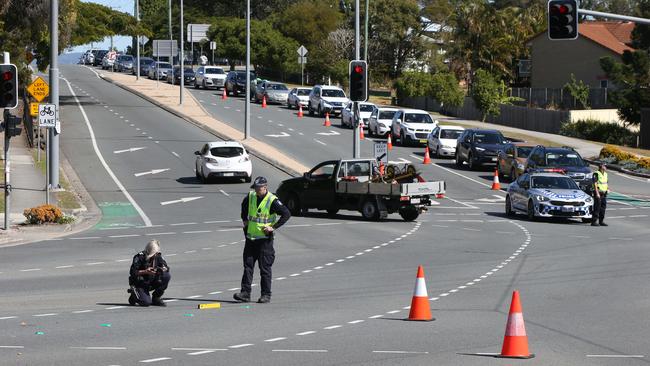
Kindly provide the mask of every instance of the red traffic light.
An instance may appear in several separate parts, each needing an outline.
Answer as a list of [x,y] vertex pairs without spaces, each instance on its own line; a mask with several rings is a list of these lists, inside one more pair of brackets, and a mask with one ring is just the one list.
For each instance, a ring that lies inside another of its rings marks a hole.
[[354,72],[359,74],[363,73],[363,67],[359,65],[356,65],[354,68]]
[[9,81],[13,79],[13,73],[9,71],[7,71],[2,73],[2,81]]

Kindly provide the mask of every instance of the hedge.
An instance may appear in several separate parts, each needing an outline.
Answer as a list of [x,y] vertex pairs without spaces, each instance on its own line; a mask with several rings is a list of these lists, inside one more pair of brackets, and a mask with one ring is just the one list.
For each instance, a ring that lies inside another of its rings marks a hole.
[[588,119],[586,120],[580,120],[574,123],[566,122],[561,126],[560,133],[561,135],[611,144],[627,146],[636,146],[637,135],[626,128],[615,123],[604,123],[594,120]]
[[625,169],[638,170],[634,168],[639,168],[644,170],[650,170],[650,157],[640,157],[631,153],[624,151],[613,145],[605,145],[601,150],[599,155],[600,159],[611,163],[615,163],[623,166]]

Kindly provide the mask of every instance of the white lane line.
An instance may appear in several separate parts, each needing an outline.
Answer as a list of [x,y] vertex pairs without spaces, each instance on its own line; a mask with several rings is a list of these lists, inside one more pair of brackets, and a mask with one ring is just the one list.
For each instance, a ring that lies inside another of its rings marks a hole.
[[637,181],[646,183],[650,181],[646,177],[646,180],[640,178],[634,177],[633,177],[616,172],[614,174],[625,178]]
[[16,316],[7,316],[3,317],[0,317],[0,320],[14,319],[18,317]]
[[253,344],[240,344],[236,345],[228,346],[228,348],[235,349],[242,348],[246,347],[253,346]]
[[72,313],[74,314],[78,314],[87,313],[94,312],[94,310],[81,310],[77,311],[73,311]]
[[228,196],[230,196],[228,193],[221,189],[220,190],[220,191],[223,195]]
[[103,264],[106,262],[92,262],[90,263],[86,263],[86,266],[91,266]]
[[450,169],[443,167],[435,163],[432,163],[432,165],[444,170],[461,177],[474,182],[483,186],[492,188],[490,187],[492,186],[485,183],[466,176]]
[[130,259],[126,258],[128,259],[123,259],[115,260],[115,262],[127,262],[132,260]]
[[304,331],[306,332],[296,333],[297,336],[301,336],[308,335],[316,333],[315,331]]
[[62,78],[68,85],[69,89],[75,100],[82,114],[89,132],[95,152],[103,166],[123,194],[136,210],[142,219],[146,226],[151,226],[152,222],[118,179],[108,165],[99,149],[94,132],[87,115],[84,109],[76,95],[68,79]]
[[100,239],[101,237],[94,236],[90,236],[88,237],[78,237],[70,238],[70,240],[83,240],[96,239]]
[[111,306],[113,307],[108,307],[104,309],[106,310],[112,310],[126,308],[126,306]]
[[628,217],[633,218],[637,218],[646,217],[649,215],[631,215]]
[[388,351],[384,351],[378,350],[380,351],[371,351],[374,353],[381,353],[400,354],[427,354],[430,352],[424,351],[420,352],[414,351],[392,351],[386,350]]
[[220,294],[223,292],[221,291],[216,291],[208,293],[211,295]]
[[30,269],[25,269],[19,271],[21,272],[26,272],[39,271],[42,269],[38,268],[34,268]]
[[327,146],[327,145],[326,143],[321,141],[317,139],[314,139],[314,141],[322,145]]
[[180,155],[177,153],[173,151],[171,153],[178,158],[180,158]]
[[42,314],[38,314],[32,315],[35,317],[44,317],[55,316],[59,314],[57,313],[46,313]]
[[[172,235],[177,233],[175,232],[160,232],[158,233],[148,233],[144,235],[149,236],[153,236],[168,235]],[[168,254],[167,256],[169,256]]]
[[379,314],[381,315],[374,315],[369,317],[369,319],[375,319],[383,317],[383,314]]
[[343,326],[341,325],[335,325],[331,326],[325,327],[322,329],[329,330],[340,328]]
[[402,310],[391,310],[393,311],[388,311],[387,314],[395,314],[400,312]]
[[136,234],[127,234],[125,235],[119,235],[107,236],[110,238],[121,238],[134,237],[138,237],[142,235]]
[[204,221],[203,223],[207,224],[218,223],[227,223],[232,221],[230,220],[223,220],[219,221]]
[[265,342],[274,342],[287,339],[286,337],[276,337],[278,338],[273,338],[265,340]]
[[[197,230],[195,231],[191,231],[181,232],[184,234],[189,234],[206,233],[210,233],[213,231],[209,230]],[[204,250],[208,250],[212,248],[203,248]]]
[[591,358],[643,358],[646,356],[644,355],[598,355],[593,354],[595,355],[586,355],[586,357]]
[[171,360],[171,358],[169,357],[160,357],[162,358],[157,358],[144,360],[138,361],[141,363],[149,363],[162,361],[167,360]]
[[100,346],[92,346],[88,347],[68,347],[71,349],[93,350],[127,350],[127,347],[112,347],[108,346],[104,347]]
[[202,297],[202,295],[195,295],[191,296],[188,296],[187,299],[193,299]]
[[224,349],[211,349],[209,350],[205,350],[193,352],[187,353],[187,355],[191,355],[192,356],[205,354],[212,353],[217,352],[215,351],[226,350]]
[[328,352],[328,350],[304,349],[300,350],[298,349],[273,349],[272,352],[307,352],[320,353],[324,353]]
[[184,222],[182,223],[173,223],[169,225],[172,226],[177,226],[192,225],[199,224],[195,222]]
[[232,288],[228,289],[228,291],[236,291],[240,289],[241,288]]
[[364,322],[366,320],[356,320],[352,321],[349,321],[348,324],[356,324]]
[[0,346],[0,348],[5,349],[24,349],[24,346]]

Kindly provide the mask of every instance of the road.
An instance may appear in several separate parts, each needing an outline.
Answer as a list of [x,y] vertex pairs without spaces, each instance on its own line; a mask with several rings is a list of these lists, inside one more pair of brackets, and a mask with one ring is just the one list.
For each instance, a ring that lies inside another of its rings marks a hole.
[[[105,216],[95,228],[62,239],[0,249],[0,280],[4,295],[0,300],[0,363],[10,365],[132,365],[145,363],[167,365],[259,364],[270,365],[502,365],[505,361],[471,354],[500,352],[512,290],[520,291],[531,351],[538,356],[525,362],[534,365],[623,365],[648,364],[648,319],[644,316],[650,303],[647,237],[650,233],[647,203],[648,182],[611,174],[611,186],[626,196],[610,203],[607,228],[594,228],[580,223],[551,220],[529,222],[521,216],[508,220],[503,214],[503,191],[490,191],[492,172],[457,169],[450,160],[435,159],[431,166],[418,165],[426,179],[446,180],[448,194],[415,222],[405,223],[396,215],[381,223],[363,221],[357,212],[344,212],[333,219],[317,212],[294,218],[277,232],[272,304],[241,304],[231,301],[241,279],[242,230],[238,219],[240,202],[249,189],[247,184],[234,182],[200,184],[194,177],[194,151],[213,136],[96,77],[89,69],[74,65],[62,67],[61,97],[63,128],[60,146]],[[352,132],[337,127],[323,128],[321,118],[296,118],[293,111],[273,106],[265,109],[252,105],[252,134],[287,152],[306,165],[351,154]],[[153,238],[159,239],[172,273],[166,308],[141,308],[127,306],[127,275],[131,257]],[[434,322],[406,322],[418,264],[424,266]],[[225,123],[242,127],[241,98],[217,99],[216,92],[192,91],[208,110]],[[420,163],[424,148],[395,147],[389,160]],[[253,174],[267,176],[273,190],[287,175],[256,159]],[[197,303],[221,301],[222,309],[197,310]],[[371,153],[371,139],[361,142],[364,155]],[[252,298],[260,295],[256,285]]]

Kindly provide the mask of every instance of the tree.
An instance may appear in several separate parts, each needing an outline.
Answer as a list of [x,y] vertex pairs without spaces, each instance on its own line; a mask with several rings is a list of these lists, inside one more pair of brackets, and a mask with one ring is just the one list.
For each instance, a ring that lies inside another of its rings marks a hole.
[[449,72],[440,72],[433,75],[432,78],[430,88],[430,95],[442,105],[440,106],[450,106],[459,107],[463,105],[465,95],[464,91],[460,88],[459,83],[455,75]]
[[398,78],[396,80],[394,84],[398,99],[402,99],[406,97],[413,97],[426,96],[430,95],[430,88],[433,81],[432,75],[424,72],[416,72],[408,71],[410,72],[405,72]]
[[503,80],[498,80],[496,77],[485,70],[479,69],[475,73],[471,89],[470,90],[470,94],[476,104],[477,108],[481,110],[483,114],[482,121],[485,121],[488,115],[497,116],[500,114],[500,104],[511,104],[513,101],[519,99],[507,96],[507,88]]
[[272,23],[284,36],[292,38],[309,49],[315,47],[320,41],[338,28],[342,20],[342,16],[334,5],[335,1],[304,0],[300,0],[287,8],[276,16],[272,17]]
[[566,83],[563,88],[568,91],[573,98],[580,103],[583,108],[589,109],[589,86],[581,80],[577,81],[574,74],[572,72],[571,77],[571,81]]

